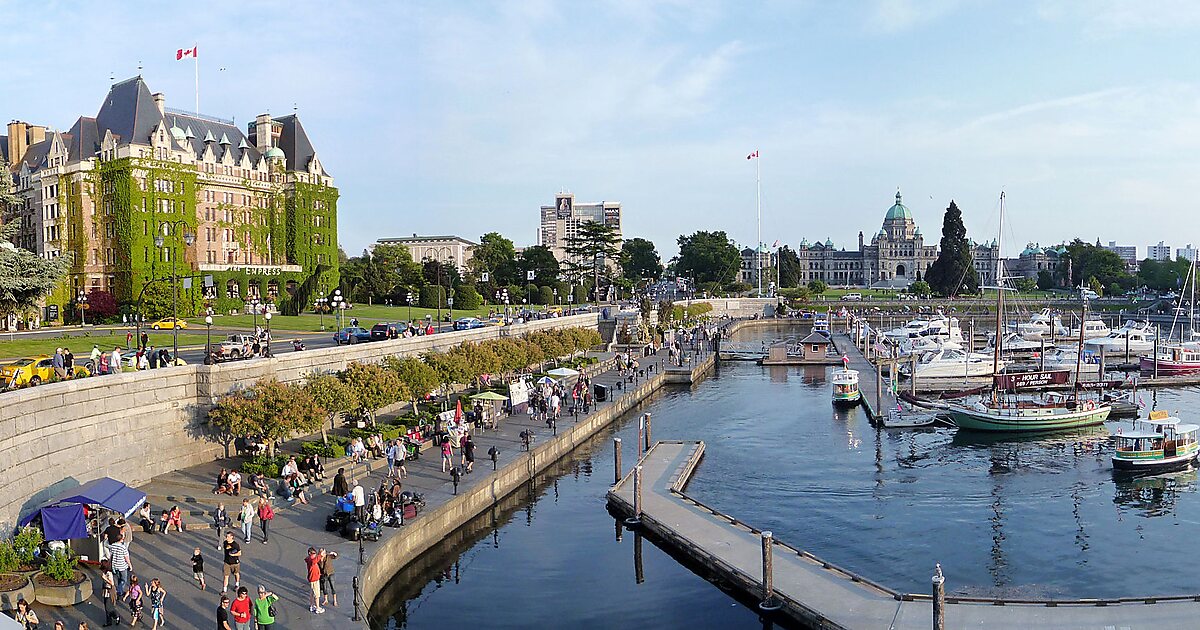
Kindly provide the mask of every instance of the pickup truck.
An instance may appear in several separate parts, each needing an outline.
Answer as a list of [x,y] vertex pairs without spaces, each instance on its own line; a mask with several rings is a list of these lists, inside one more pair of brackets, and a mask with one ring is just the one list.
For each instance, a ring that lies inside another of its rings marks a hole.
[[213,346],[212,351],[213,357],[215,361],[222,361],[247,357],[251,354],[253,347],[257,340],[254,335],[248,334],[230,334],[218,344]]

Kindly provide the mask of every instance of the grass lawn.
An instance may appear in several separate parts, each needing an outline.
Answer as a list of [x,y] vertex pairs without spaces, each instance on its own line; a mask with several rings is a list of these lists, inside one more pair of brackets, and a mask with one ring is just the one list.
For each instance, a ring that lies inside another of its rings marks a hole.
[[[357,318],[361,327],[368,328],[379,322],[389,322],[408,321],[410,310],[408,306],[358,305],[344,312],[347,326],[351,318]],[[313,332],[321,332],[322,317],[312,312],[296,316],[272,315],[271,325],[272,331]],[[244,328],[249,331],[253,330],[255,319],[253,315],[213,315],[213,325],[218,326]],[[453,318],[472,317],[486,319],[490,311],[495,310],[494,304],[477,309],[464,311],[459,309],[453,311]],[[437,309],[413,307],[410,312],[413,319],[423,319],[427,314],[436,320],[438,313]],[[325,314],[323,320],[327,331],[335,330],[337,326],[337,317],[332,314]],[[187,318],[190,327],[204,330],[204,318]],[[258,315],[257,320],[258,325],[265,327],[264,319]],[[449,314],[449,309],[442,309],[442,316]],[[546,307],[534,307],[539,310]]]
[[[0,358],[5,361],[28,356],[52,354],[57,347],[67,347],[72,349],[78,361],[86,360],[93,344],[98,344],[102,351],[111,351],[113,347],[120,346],[124,351],[126,339],[124,330],[108,331],[101,330],[87,336],[73,336],[68,339],[60,338],[22,338],[18,337],[11,341],[0,337]],[[180,347],[189,346],[203,346],[207,337],[203,332],[197,333],[180,331],[178,342]],[[172,335],[168,332],[151,332],[149,336],[149,344],[158,347],[170,347],[172,343]]]

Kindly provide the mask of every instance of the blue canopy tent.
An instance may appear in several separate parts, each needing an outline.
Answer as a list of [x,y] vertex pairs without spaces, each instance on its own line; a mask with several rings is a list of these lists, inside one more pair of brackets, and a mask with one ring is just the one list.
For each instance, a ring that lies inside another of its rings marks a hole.
[[89,537],[83,510],[83,505],[95,505],[129,517],[146,500],[146,494],[109,477],[103,477],[61,493],[48,501],[41,507],[20,519],[19,524],[24,527],[40,516],[46,540],[68,540]]

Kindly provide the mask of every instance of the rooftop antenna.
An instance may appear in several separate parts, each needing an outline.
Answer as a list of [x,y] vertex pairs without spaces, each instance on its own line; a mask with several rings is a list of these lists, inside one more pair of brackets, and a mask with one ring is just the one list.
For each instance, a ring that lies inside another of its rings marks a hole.
[[295,114],[293,115],[298,114],[298,105],[295,101],[293,104],[293,112]]
[[139,59],[137,68],[138,70],[138,75],[140,78],[143,68],[143,64],[141,60],[140,61]]

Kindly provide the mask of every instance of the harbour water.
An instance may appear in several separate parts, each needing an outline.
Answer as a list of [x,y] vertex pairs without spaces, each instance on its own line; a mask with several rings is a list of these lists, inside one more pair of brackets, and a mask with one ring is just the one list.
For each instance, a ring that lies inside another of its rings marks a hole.
[[[778,538],[898,590],[925,592],[935,562],[942,563],[949,593],[1018,597],[1100,597],[1200,593],[1200,576],[1192,568],[1193,527],[1200,521],[1200,496],[1195,471],[1133,480],[1114,479],[1109,461],[1112,446],[1108,436],[1122,424],[1066,435],[1017,439],[958,433],[954,429],[880,430],[871,426],[863,410],[832,408],[826,367],[761,367],[748,363],[723,364],[712,378],[691,389],[665,390],[642,407],[653,414],[654,439],[702,439],[707,453],[687,491],[698,500],[763,529],[772,529]],[[493,514],[483,515],[394,579],[371,620],[377,628],[421,628],[473,622],[495,626],[606,627],[644,623],[656,627],[692,627],[699,620],[712,627],[762,627],[755,613],[648,542],[624,532],[620,539],[603,497],[613,478],[612,436],[623,437],[625,466],[633,461],[637,413],[592,441],[540,483],[512,497]],[[1194,420],[1200,389],[1139,393],[1144,403]]]

